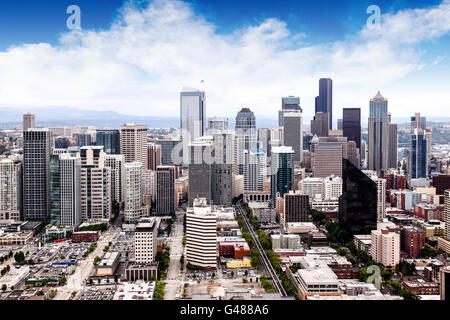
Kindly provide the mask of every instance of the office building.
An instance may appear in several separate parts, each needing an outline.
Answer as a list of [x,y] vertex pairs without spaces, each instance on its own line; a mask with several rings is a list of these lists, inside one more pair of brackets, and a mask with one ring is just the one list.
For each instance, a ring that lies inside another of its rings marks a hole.
[[147,155],[148,163],[147,168],[143,168],[149,170],[156,171],[156,168],[162,164],[162,146],[154,143],[149,143],[147,146]]
[[311,121],[311,127],[310,129],[313,136],[315,135],[319,137],[328,137],[329,133],[329,114],[325,112],[317,112],[314,117]]
[[425,247],[425,232],[417,228],[408,226],[404,226],[401,231],[401,249],[407,253],[408,257],[414,258],[418,258],[421,256],[421,252]]
[[310,208],[309,196],[305,194],[290,192],[284,194],[284,225],[286,226],[287,223],[296,222],[309,222]]
[[253,191],[264,191],[264,183],[266,176],[266,171],[267,161],[266,150],[262,149],[257,149],[255,150],[244,150],[244,192]]
[[361,149],[361,108],[344,108],[343,111],[342,128],[344,137],[347,137],[348,141],[356,141],[356,146],[360,153]]
[[420,128],[415,128],[411,136],[411,146],[409,154],[409,158],[408,162],[409,166],[409,170],[408,171],[410,179],[428,178],[428,169],[429,165],[428,160],[428,142],[427,138],[426,131]]
[[112,208],[111,189],[111,169],[105,166],[106,155],[103,150],[103,146],[86,146],[80,148],[81,166],[81,196],[82,218],[85,221],[89,221],[110,220]]
[[99,146],[103,146],[105,154],[111,154],[113,155],[120,154],[120,131],[117,129],[97,129],[96,132],[96,145]]
[[156,171],[148,170],[143,170],[142,173],[142,184],[143,198],[143,202],[151,206],[151,202],[156,200]]
[[395,267],[400,261],[400,235],[395,232],[391,232],[388,230],[383,229],[381,230],[371,230],[371,251],[372,259],[376,262],[381,264],[386,267]]
[[50,163],[51,171],[51,183],[50,187],[51,201],[50,221],[53,225],[60,226],[66,226],[74,228],[78,227],[82,223],[81,202],[81,159],[66,153],[67,154],[53,155],[52,154]]
[[379,172],[382,170],[386,171],[390,168],[397,168],[397,126],[390,123],[391,116],[388,112],[388,100],[386,99],[378,92],[376,96],[370,100],[370,109],[368,135],[368,169]]
[[189,144],[206,133],[206,99],[205,92],[190,88],[183,88],[183,90],[180,94],[180,116],[181,124],[180,122],[183,155],[183,164],[188,165],[190,157],[189,156]]
[[68,138],[64,137],[59,137],[55,139],[54,145],[55,149],[66,149],[70,147],[70,142]]
[[315,145],[314,158],[314,168],[313,166],[314,177],[323,178],[333,175],[337,176],[342,177],[342,159],[344,159],[344,156],[342,144],[338,143],[318,143]]
[[105,157],[105,167],[110,168],[111,174],[111,201],[114,202],[114,201],[118,204],[122,204],[125,200],[125,156],[120,154],[107,154]]
[[22,162],[6,158],[0,161],[0,220],[13,220],[20,221],[22,217]]
[[295,154],[294,161],[299,163],[302,159],[303,141],[303,118],[302,113],[298,111],[299,112],[284,112],[283,117],[283,128],[284,126],[283,135],[284,133],[283,141],[285,146],[289,146],[293,149]]
[[443,219],[445,223],[445,231],[444,238],[449,241],[450,241],[450,189],[448,190],[446,190],[444,194],[444,210]]
[[24,220],[33,221],[39,221],[48,222],[50,217],[49,215],[50,209],[50,156],[52,153],[52,133],[47,129],[32,128],[24,132],[23,165],[23,206]]
[[228,130],[224,130],[213,134],[213,148],[214,154],[211,172],[211,191],[212,203],[215,205],[228,206],[232,206],[233,190],[232,178],[233,164],[233,134]]
[[168,139],[166,140],[159,140],[155,141],[156,144],[161,146],[161,165],[168,165],[174,162],[177,166],[178,165],[182,164],[182,143],[177,139]]
[[35,120],[35,115],[31,113],[27,113],[23,115],[23,130],[24,132],[31,128],[35,128],[36,127]]
[[267,157],[270,157],[271,155],[271,130],[267,128],[258,128],[258,149],[263,149],[267,151]]
[[87,133],[74,133],[72,136],[72,137],[75,142],[76,146],[82,147],[84,146],[88,146],[92,145],[92,138],[91,134]]
[[443,300],[449,302],[450,300],[450,266],[448,266],[440,268],[440,277],[439,275],[440,283],[440,300]]
[[329,129],[332,130],[333,118],[332,94],[332,79],[326,78],[321,78],[319,81],[319,96],[316,98],[315,113],[322,112],[329,114]]
[[206,199],[195,199],[192,208],[188,208],[186,214],[186,259],[189,264],[204,268],[211,268],[215,269],[217,266],[217,218],[216,214],[207,203]]
[[214,133],[217,133],[229,129],[229,119],[225,117],[210,117],[212,118],[208,118],[208,130],[207,134],[210,135]]
[[134,236],[135,262],[138,264],[150,264],[154,262],[156,257],[157,251],[157,244],[156,240],[158,231],[157,226],[156,220],[153,218],[143,218],[136,224]]
[[212,160],[213,136],[204,136],[199,138],[198,138],[189,144],[189,154],[190,158],[189,165],[189,177],[188,200],[188,205],[192,207],[194,199],[199,198],[197,197],[205,198],[208,203],[211,204],[211,174],[213,159]]
[[343,119],[338,119],[337,122],[337,130],[339,131],[343,131]]
[[122,125],[120,129],[120,154],[123,154],[125,157],[125,162],[129,163],[130,162],[138,161],[142,163],[143,168],[148,168],[147,153],[147,137],[148,127],[145,125],[137,125],[133,123],[127,123],[129,124]]
[[359,169],[346,159],[343,159],[343,194],[339,199],[339,223],[340,227],[349,231],[353,234],[370,234],[371,230],[376,230],[377,226],[377,205],[378,201],[377,192],[378,192],[376,183]]
[[284,127],[284,114],[287,112],[302,113],[302,109],[300,106],[300,98],[298,97],[290,96],[288,97],[283,97],[282,100],[282,107],[280,111],[279,112],[279,119],[278,124],[280,127]]
[[156,173],[156,194],[157,198],[156,205],[156,211],[158,215],[172,215],[175,211],[176,206],[175,199],[175,166],[158,166]]
[[252,150],[257,149],[257,137],[256,120],[253,112],[248,108],[242,108],[238,113],[236,117],[235,129],[236,149],[236,162],[239,175],[242,175],[244,171],[244,163],[243,159],[244,155],[244,150]]
[[272,150],[271,177],[271,206],[275,208],[276,197],[282,197],[283,199],[285,193],[295,189],[294,184],[294,151],[291,147],[283,146],[278,147],[273,147]]

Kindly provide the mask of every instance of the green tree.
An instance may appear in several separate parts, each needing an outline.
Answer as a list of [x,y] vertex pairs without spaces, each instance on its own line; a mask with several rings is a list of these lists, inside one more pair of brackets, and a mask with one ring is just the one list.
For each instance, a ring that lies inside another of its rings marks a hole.
[[4,284],[2,286],[2,291],[6,291],[7,290],[7,286],[8,285]]

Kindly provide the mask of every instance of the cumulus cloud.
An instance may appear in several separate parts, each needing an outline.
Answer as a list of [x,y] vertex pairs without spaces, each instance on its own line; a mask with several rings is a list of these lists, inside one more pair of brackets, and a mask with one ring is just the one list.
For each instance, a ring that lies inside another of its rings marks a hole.
[[[179,91],[184,86],[199,87],[207,92],[207,116],[221,115],[234,116],[243,105],[252,108],[257,116],[276,117],[282,95],[299,95],[306,114],[312,116],[319,77],[328,76],[334,79],[334,108],[351,107],[366,107],[370,98],[379,90],[399,82],[408,75],[424,67],[420,47],[421,43],[448,35],[450,28],[450,0],[429,9],[412,9],[383,15],[381,29],[372,31],[363,25],[360,32],[345,40],[317,45],[303,45],[302,40],[306,35],[291,33],[285,22],[275,19],[268,19],[259,24],[240,29],[226,35],[217,33],[214,25],[195,12],[189,4],[178,0],[153,0],[143,7],[130,2],[121,9],[121,15],[108,30],[100,31],[85,30],[68,32],[62,35],[59,44],[54,46],[45,43],[21,45],[0,53],[0,106],[72,106],[85,109],[109,110],[138,115],[179,115]],[[442,92],[443,99],[433,105],[437,112],[448,104],[450,93]],[[414,95],[407,97],[397,97],[400,102],[415,106]]]

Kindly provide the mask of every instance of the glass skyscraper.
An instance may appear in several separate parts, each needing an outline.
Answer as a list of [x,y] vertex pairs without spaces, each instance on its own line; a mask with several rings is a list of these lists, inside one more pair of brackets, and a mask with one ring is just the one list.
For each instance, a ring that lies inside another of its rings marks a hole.
[[274,207],[276,202],[276,197],[283,197],[285,193],[289,193],[289,191],[294,190],[294,158],[295,154],[293,149],[291,147],[281,146],[279,147],[273,147],[272,150],[271,177],[271,206]]
[[103,146],[104,148],[104,152],[107,154],[120,154],[120,131],[117,129],[97,129],[96,136],[96,145],[99,146]]
[[427,136],[424,130],[420,128],[415,128],[413,133],[411,136],[411,145],[409,163],[409,171],[411,179],[424,178],[428,178],[428,141]]
[[358,149],[361,149],[361,108],[343,108],[343,136],[348,138],[348,141],[355,141]]
[[346,230],[353,234],[370,234],[372,230],[377,230],[377,205],[378,201],[377,192],[377,185],[374,181],[355,166],[348,159],[343,159],[343,193],[339,200],[339,224],[341,228]]
[[332,130],[333,119],[332,94],[332,79],[328,78],[321,78],[319,81],[319,95],[315,101],[315,113],[322,112],[329,114],[329,129]]
[[240,176],[242,175],[244,170],[243,166],[244,164],[243,157],[244,159],[244,150],[252,150],[257,149],[257,136],[256,121],[254,113],[248,108],[242,108],[238,113],[236,117],[235,130],[236,147],[237,159],[236,158]]

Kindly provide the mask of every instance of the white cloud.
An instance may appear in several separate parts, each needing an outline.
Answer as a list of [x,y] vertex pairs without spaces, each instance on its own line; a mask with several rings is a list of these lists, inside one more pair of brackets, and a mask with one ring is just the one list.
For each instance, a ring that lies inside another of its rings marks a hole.
[[[414,88],[400,96],[389,90],[390,86],[398,83],[413,72],[426,67],[421,57],[420,45],[423,41],[432,40],[448,35],[450,28],[450,0],[430,9],[409,10],[383,15],[381,31],[370,31],[364,27],[352,38],[345,41],[306,46],[297,46],[305,34],[290,33],[285,22],[273,19],[224,35],[218,34],[214,25],[194,13],[189,4],[176,0],[154,0],[144,10],[127,4],[122,10],[122,18],[105,31],[74,31],[63,34],[57,47],[44,43],[19,46],[0,53],[0,106],[72,106],[86,109],[109,110],[138,115],[179,115],[179,91],[184,86],[202,87],[199,80],[205,80],[208,116],[219,115],[233,116],[244,105],[253,109],[257,116],[276,117],[280,104],[280,96],[299,95],[306,114],[312,116],[319,77],[328,76],[334,79],[334,97],[335,115],[343,107],[367,107],[368,101],[379,89],[389,91],[385,96],[408,106],[396,106],[396,110],[411,112],[410,108],[424,108],[414,100]],[[440,115],[439,111],[449,107],[450,93],[440,92],[441,99],[426,111]]]

